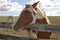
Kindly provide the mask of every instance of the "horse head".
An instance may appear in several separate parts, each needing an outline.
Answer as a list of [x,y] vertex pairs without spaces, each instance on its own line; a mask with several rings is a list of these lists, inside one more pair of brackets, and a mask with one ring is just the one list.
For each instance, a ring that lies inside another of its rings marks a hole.
[[37,2],[31,5],[32,4],[26,4],[26,7],[22,10],[21,14],[20,14],[18,19],[14,26],[14,29],[17,30],[22,27],[24,27],[30,24],[31,23],[32,23],[34,13],[33,15],[33,9],[35,9],[39,2]]

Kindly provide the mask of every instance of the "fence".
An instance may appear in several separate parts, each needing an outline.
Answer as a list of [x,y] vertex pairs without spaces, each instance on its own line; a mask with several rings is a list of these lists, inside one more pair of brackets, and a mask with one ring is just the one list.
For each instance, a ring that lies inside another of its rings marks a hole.
[[[53,25],[41,24],[31,24],[33,25],[29,25],[24,28],[24,29],[28,29],[40,31],[51,32],[53,32],[60,33],[60,25]],[[40,40],[38,39],[31,38],[25,37],[19,37],[10,35],[0,34],[0,38],[6,40]],[[6,28],[13,28],[11,26],[9,27],[7,26]]]

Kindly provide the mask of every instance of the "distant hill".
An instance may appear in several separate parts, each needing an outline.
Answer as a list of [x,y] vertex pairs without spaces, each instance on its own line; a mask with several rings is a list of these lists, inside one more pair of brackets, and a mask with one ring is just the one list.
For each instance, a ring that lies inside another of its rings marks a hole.
[[[49,20],[50,20],[51,24],[60,24],[60,16],[48,16]],[[8,16],[0,16],[0,22],[12,22],[12,19],[9,19],[8,21]],[[15,22],[18,17],[16,16],[14,16],[14,20]]]

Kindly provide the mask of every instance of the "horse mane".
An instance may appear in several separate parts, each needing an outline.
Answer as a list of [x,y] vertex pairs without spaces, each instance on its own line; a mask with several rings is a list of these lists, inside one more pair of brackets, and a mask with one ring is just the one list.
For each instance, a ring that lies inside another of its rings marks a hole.
[[48,24],[51,24],[47,16],[46,17],[46,13],[44,9],[43,8],[41,9],[40,10],[44,16]]

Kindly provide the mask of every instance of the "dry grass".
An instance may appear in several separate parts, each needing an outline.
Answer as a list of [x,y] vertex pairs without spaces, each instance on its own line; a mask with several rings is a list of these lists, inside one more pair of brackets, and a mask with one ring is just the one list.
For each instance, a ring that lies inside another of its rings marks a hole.
[[[25,30],[15,31],[12,29],[4,28],[0,28],[0,34],[12,35],[14,36],[25,37],[29,37],[28,34],[29,33]],[[57,40],[55,39],[60,40],[60,33],[52,33],[51,38],[50,36],[51,40]],[[36,38],[36,36],[33,37]]]
[[60,16],[48,16],[49,20],[50,20],[51,24],[60,24]]
[[28,37],[28,32],[25,30],[15,31],[12,29],[4,28],[0,28],[0,34],[12,35],[17,36],[21,36],[19,37],[25,36],[23,37]]
[[[0,16],[0,22],[12,22],[12,19],[9,19],[8,21],[8,16]],[[16,19],[18,18],[14,16],[15,21]]]
[[[60,24],[60,16],[48,16],[49,20],[50,20],[51,24]],[[7,21],[8,17],[9,16],[0,16],[0,22],[12,22],[12,20]],[[17,21],[15,20],[19,17],[14,16],[15,21]]]
[[[14,29],[2,28],[0,28],[0,34],[11,35],[21,37],[29,37],[28,31],[26,30],[24,30],[14,31]],[[35,34],[31,37],[36,38],[36,34]]]
[[[26,30],[14,31],[14,29],[2,28],[0,28],[0,34],[12,35],[14,36],[25,37],[29,37],[28,34],[28,32]],[[60,33],[52,33],[51,38],[50,36],[51,40],[60,40]],[[36,38],[36,36],[33,37]]]

